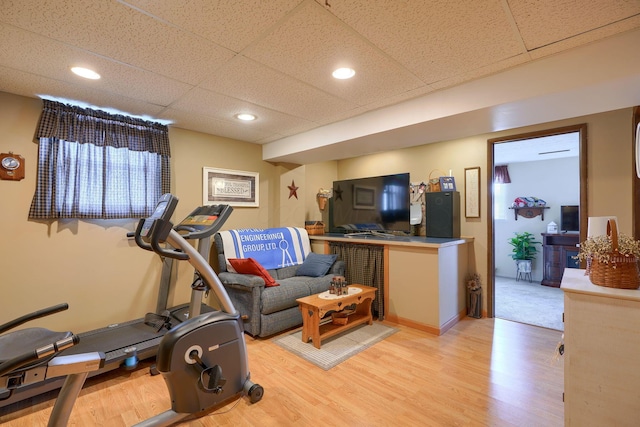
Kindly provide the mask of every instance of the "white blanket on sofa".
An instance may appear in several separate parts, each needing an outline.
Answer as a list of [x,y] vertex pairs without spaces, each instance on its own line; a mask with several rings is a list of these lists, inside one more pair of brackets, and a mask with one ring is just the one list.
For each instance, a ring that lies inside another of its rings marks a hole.
[[257,261],[266,269],[275,269],[293,265],[302,264],[304,260],[311,251],[308,233],[304,228],[288,227],[284,228],[252,229],[237,229],[218,232],[222,239],[226,263],[228,271],[234,271],[229,262],[228,258],[253,258]]

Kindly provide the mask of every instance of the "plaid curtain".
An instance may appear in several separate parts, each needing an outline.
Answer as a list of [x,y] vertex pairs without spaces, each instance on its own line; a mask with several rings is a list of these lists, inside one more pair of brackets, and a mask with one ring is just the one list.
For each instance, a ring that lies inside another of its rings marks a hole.
[[39,143],[38,168],[36,189],[29,213],[29,219],[76,218],[107,219],[144,217],[150,215],[159,197],[170,190],[170,148],[168,136],[168,128],[164,125],[122,115],[116,115],[43,99],[44,105],[36,133]]
[[346,268],[345,277],[348,283],[375,287],[377,289],[376,296],[373,302],[373,311],[380,321],[384,319],[384,247],[380,245],[357,244],[338,242],[329,242],[329,251],[333,254],[337,254],[339,259],[345,260]]

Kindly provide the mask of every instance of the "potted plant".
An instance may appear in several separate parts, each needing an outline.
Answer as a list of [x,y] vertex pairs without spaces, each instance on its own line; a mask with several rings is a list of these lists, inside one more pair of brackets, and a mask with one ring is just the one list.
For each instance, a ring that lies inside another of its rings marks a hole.
[[529,281],[531,281],[532,261],[536,258],[538,251],[536,245],[542,243],[535,240],[534,235],[528,232],[516,233],[514,237],[510,238],[508,242],[513,248],[510,256],[516,261],[517,274],[516,278],[518,279],[522,273],[529,276]]

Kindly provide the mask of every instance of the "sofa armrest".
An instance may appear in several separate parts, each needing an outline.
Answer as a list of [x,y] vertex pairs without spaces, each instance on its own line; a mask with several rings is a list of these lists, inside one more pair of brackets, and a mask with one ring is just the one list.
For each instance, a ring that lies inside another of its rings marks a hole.
[[345,275],[345,262],[342,260],[336,260],[332,266],[327,274],[343,276]]
[[249,274],[244,274],[228,272],[221,272],[218,276],[223,285],[226,285],[247,288],[247,291],[249,291],[253,288],[259,288],[265,286],[264,280],[260,277],[255,275]]

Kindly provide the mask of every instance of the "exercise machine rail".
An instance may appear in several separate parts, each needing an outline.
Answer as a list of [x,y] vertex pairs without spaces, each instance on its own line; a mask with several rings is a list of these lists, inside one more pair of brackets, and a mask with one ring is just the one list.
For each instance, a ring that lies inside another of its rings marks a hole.
[[[189,262],[209,286],[220,302],[221,310],[192,317],[173,328],[161,339],[157,353],[158,370],[164,377],[170,396],[171,408],[138,424],[142,427],[171,425],[191,415],[207,413],[242,395],[247,396],[252,404],[262,400],[264,389],[250,379],[247,352],[241,318],[232,303],[223,285],[209,264],[173,227],[169,220],[178,199],[168,193],[160,199],[152,216],[139,222],[136,232],[136,243],[143,249],[150,249],[162,256]],[[0,361],[0,379],[5,379],[7,374],[16,380],[24,374],[17,369],[40,369],[43,359],[47,366],[39,381],[50,375],[67,377],[53,408],[49,421],[49,427],[59,427],[66,426],[76,400],[89,372],[99,368],[105,360],[104,353],[63,355],[63,348],[72,347],[80,340],[69,332],[59,341],[56,332],[44,330],[48,346],[29,349],[35,345],[27,330],[0,336],[0,350],[10,349]],[[0,332],[35,318],[66,309],[67,305],[63,304],[18,319],[0,326]]]
[[[133,236],[138,246],[157,253],[164,257],[156,314],[161,317],[165,311],[171,312],[171,322],[163,329],[145,323],[146,317],[114,324],[98,329],[77,334],[81,341],[61,354],[66,355],[97,352],[105,354],[105,359],[100,369],[90,373],[89,376],[95,376],[124,366],[124,362],[134,354],[137,360],[144,360],[155,356],[161,339],[170,328],[189,318],[214,309],[202,303],[202,294],[212,286],[207,283],[206,289],[193,290],[190,303],[171,308],[166,307],[170,286],[171,271],[174,260],[188,258],[186,254],[178,250],[167,251],[159,245],[162,241],[154,244],[155,248],[151,246],[150,235],[158,230],[150,229],[161,225],[170,229],[161,231],[160,235],[168,235],[172,226],[169,220],[177,205],[177,198],[165,193],[160,199],[152,216],[140,220]],[[208,252],[210,248],[210,237],[220,229],[234,210],[230,205],[207,205],[196,208],[174,228],[185,240],[198,239],[198,253],[208,260]],[[26,384],[14,390],[11,396],[3,399],[5,393],[0,389],[0,408],[43,393],[62,387],[64,379],[55,378],[48,381]],[[199,276],[196,270],[195,276]]]

